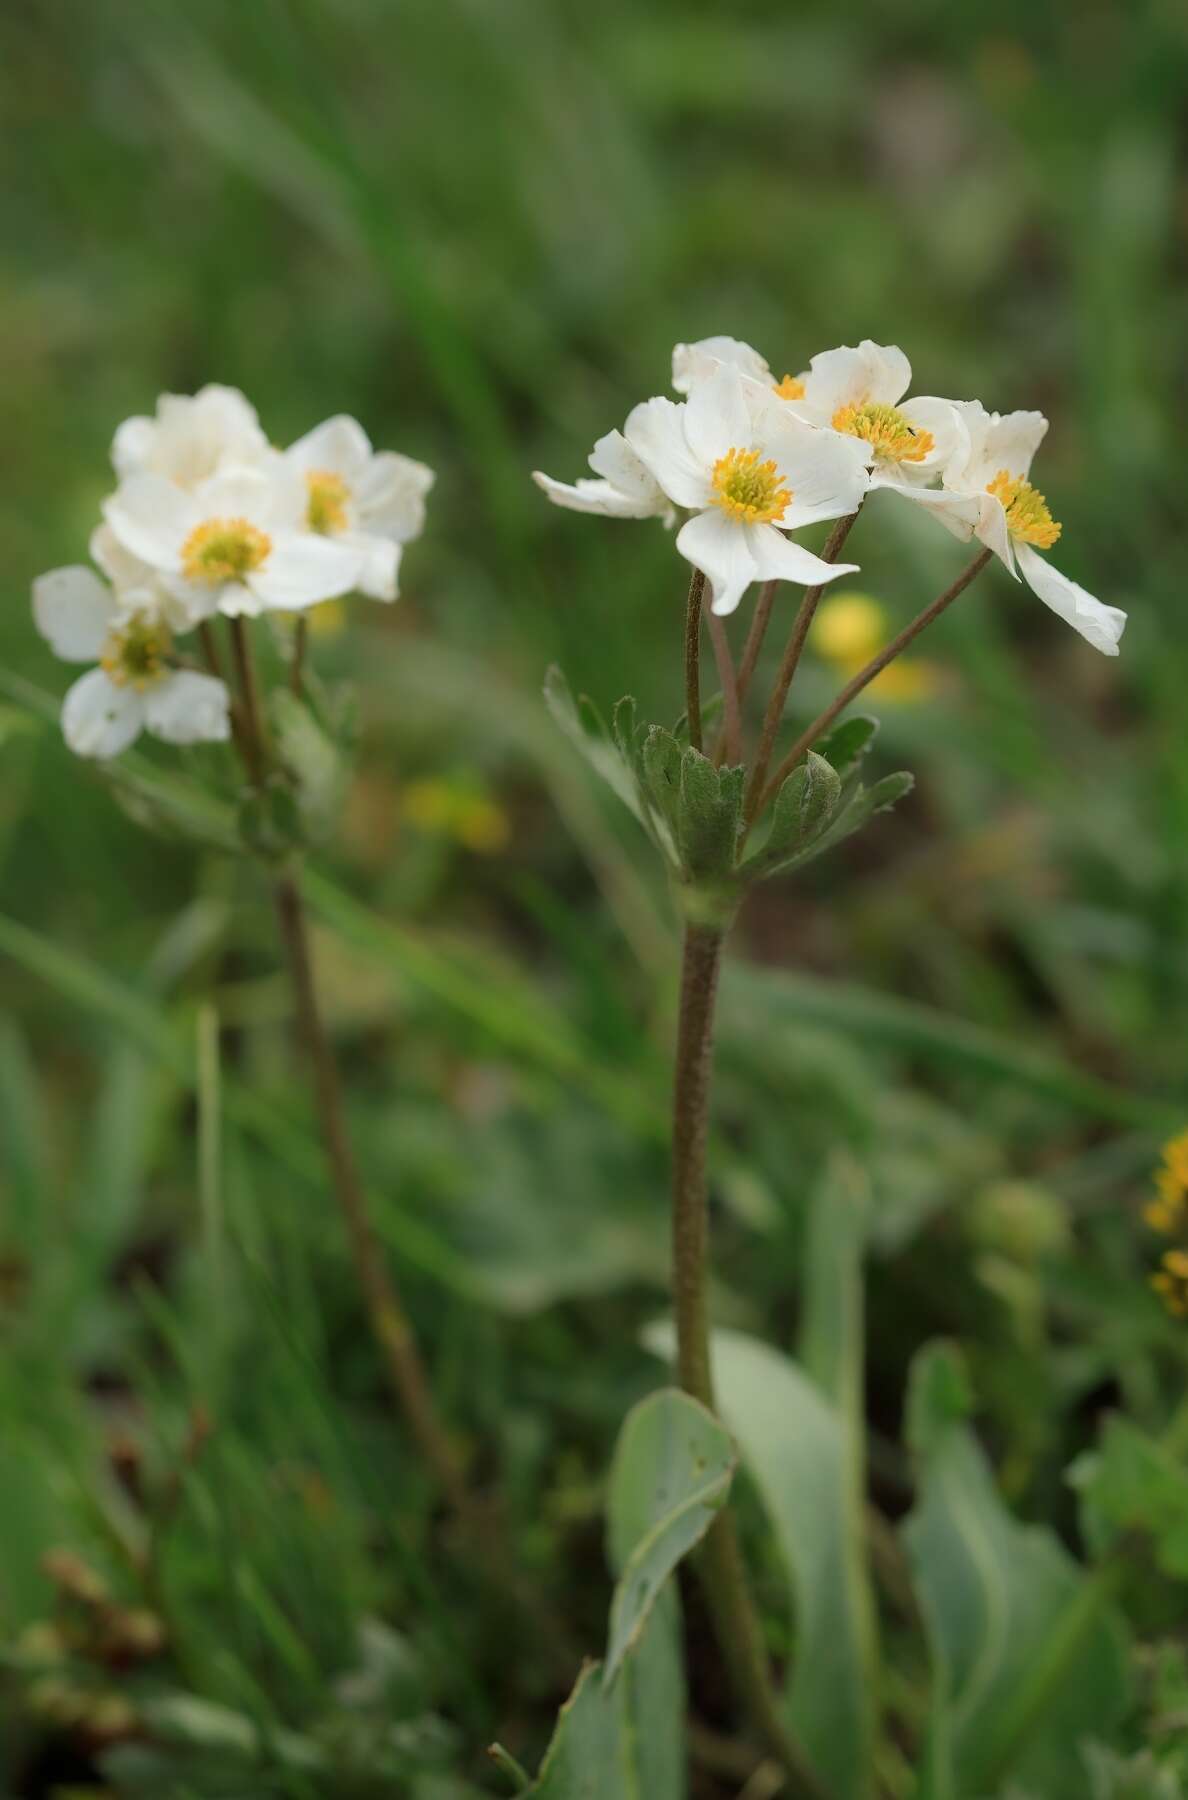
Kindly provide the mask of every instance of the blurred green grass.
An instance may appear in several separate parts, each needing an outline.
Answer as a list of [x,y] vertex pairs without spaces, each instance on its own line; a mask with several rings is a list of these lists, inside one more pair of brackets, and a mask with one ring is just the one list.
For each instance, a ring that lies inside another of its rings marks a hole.
[[[72,3],[11,7],[0,24],[6,188],[0,258],[7,462],[0,498],[8,602],[0,616],[0,666],[45,690],[65,682],[29,625],[27,586],[43,568],[84,558],[117,421],[209,379],[241,384],[281,443],[337,410],[440,471],[425,538],[409,551],[397,609],[352,605],[349,631],[318,643],[325,667],[360,684],[366,729],[356,790],[322,901],[324,961],[365,1155],[451,1413],[500,1456],[529,1559],[597,1618],[588,1497],[621,1410],[651,1377],[631,1345],[662,1280],[668,917],[634,830],[593,795],[542,715],[539,679],[553,659],[605,703],[630,689],[653,718],[677,712],[682,572],[660,527],[588,522],[550,509],[526,480],[535,465],[567,478],[636,399],[665,389],[672,342],[726,330],[795,371],[818,349],[867,335],[904,345],[920,390],[1045,410],[1053,421],[1037,476],[1064,526],[1059,566],[1132,616],[1119,661],[1106,664],[997,572],[946,619],[927,648],[953,671],[935,700],[882,710],[887,761],[919,771],[918,797],[843,859],[753,903],[738,948],[796,975],[737,987],[724,1029],[719,1168],[726,1315],[784,1321],[795,1271],[800,1198],[832,1136],[847,1135],[873,1162],[888,1272],[876,1282],[872,1416],[892,1482],[895,1398],[910,1349],[931,1329],[969,1334],[1016,1497],[1064,1519],[1059,1473],[1102,1390],[1155,1418],[1183,1354],[1141,1285],[1147,1252],[1135,1214],[1157,1135],[1188,1108],[1188,770],[1182,418],[1188,181],[1183,138],[1188,16],[1165,0],[1058,8],[806,4],[766,14],[740,5],[329,0]],[[255,1456],[229,1477],[236,1507],[257,1507],[252,1471],[282,1455],[290,1404],[301,1453],[379,1511],[370,1451],[385,1438],[301,1098],[292,1091],[267,916],[251,877],[140,829],[13,699],[0,708],[0,913],[6,916],[0,1247],[13,1290],[6,1404],[26,1447],[0,1579],[0,1617],[19,1623],[45,1599],[30,1558],[65,1508],[44,1454],[48,1365],[84,1493],[103,1437],[71,1397],[78,1377],[147,1395],[138,1370],[170,1334],[141,1291],[161,1279],[179,1363],[159,1402],[172,1419],[200,1361],[192,1104],[193,1004],[212,980],[228,1032],[228,1205],[236,1251],[225,1353],[255,1372],[238,1417]],[[855,539],[861,586],[902,620],[957,567],[949,539],[875,502]],[[484,855],[409,822],[403,786],[416,777],[472,785],[507,814],[507,845]],[[1043,1266],[983,1228],[1013,1181],[1038,1189],[1065,1226]],[[366,1573],[350,1516],[334,1553],[368,1605],[421,1605],[409,1568]],[[290,1358],[354,1406],[351,1454],[327,1450]],[[271,1689],[279,1715],[294,1718],[341,1652],[341,1637]],[[237,1697],[274,1667],[248,1628],[237,1677],[200,1652],[207,1688]],[[388,1446],[381,1469],[408,1487],[401,1451]]]

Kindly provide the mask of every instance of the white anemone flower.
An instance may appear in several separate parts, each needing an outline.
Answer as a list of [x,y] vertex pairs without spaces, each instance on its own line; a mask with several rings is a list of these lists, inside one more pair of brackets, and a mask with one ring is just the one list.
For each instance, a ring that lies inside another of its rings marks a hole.
[[709,378],[723,362],[739,369],[742,374],[773,390],[784,400],[799,400],[804,395],[805,376],[786,373],[777,380],[766,359],[748,343],[726,336],[713,336],[690,344],[679,344],[674,347],[672,359],[672,385],[675,391],[686,396],[695,384]]
[[987,411],[979,401],[957,403],[966,442],[944,471],[944,496],[951,504],[937,514],[954,535],[966,541],[973,535],[994,552],[1017,579],[1021,576],[1038,598],[1104,655],[1116,655],[1127,617],[1126,612],[1101,602],[1050,565],[1038,552],[1051,548],[1062,534],[1043,496],[1028,480],[1033,457],[1048,428],[1048,420],[1039,412],[1019,411],[1004,415]]
[[911,382],[911,362],[897,346],[884,346],[865,339],[856,347],[845,346],[815,355],[802,381],[802,395],[789,397],[797,414],[808,422],[859,438],[867,447],[871,489],[884,488],[929,507],[953,511],[952,500],[939,500],[934,484],[952,460],[965,450],[965,429],[957,405],[936,397],[903,398]]
[[425,497],[436,479],[433,471],[422,463],[391,451],[375,452],[365,431],[353,418],[341,414],[320,424],[293,444],[284,454],[285,463],[298,474],[305,488],[307,529],[358,555],[360,568],[357,585],[364,594],[382,601],[395,601],[402,546],[421,534],[425,517]]
[[152,472],[131,477],[103,504],[106,521],[122,546],[158,572],[167,591],[192,623],[219,611],[229,616],[255,616],[269,610],[299,610],[345,593],[357,584],[364,569],[359,548],[307,529],[308,491],[298,472],[277,455],[261,468],[230,468],[185,491]]
[[228,466],[250,464],[265,457],[269,447],[255,410],[239,389],[210,383],[193,396],[165,394],[158,399],[155,417],[137,416],[124,421],[117,429],[112,446],[112,462],[121,480],[143,473],[155,474],[189,489]]
[[573,484],[562,483],[540,471],[533,471],[533,480],[552,502],[568,510],[617,518],[642,519],[658,517],[670,528],[675,519],[675,507],[632,444],[634,425],[646,416],[647,402],[633,409],[622,431],[612,430],[597,441],[587,460],[598,479],[580,478]]
[[151,605],[130,614],[121,600],[89,567],[72,565],[39,576],[33,587],[33,610],[37,627],[59,658],[72,663],[99,663],[70,687],[63,702],[61,721],[66,743],[79,756],[106,759],[122,753],[143,730],[176,745],[225,740],[229,737],[229,694],[224,683],[211,675],[170,666],[172,639],[166,619]]
[[632,415],[631,444],[673,502],[694,512],[678,533],[677,550],[708,577],[715,614],[731,614],[752,581],[774,579],[816,586],[856,571],[857,565],[825,562],[782,534],[788,531],[855,512],[867,489],[865,447],[856,440],[804,424],[771,391],[742,375],[737,367],[723,362],[706,380],[695,383],[686,402],[654,397]]

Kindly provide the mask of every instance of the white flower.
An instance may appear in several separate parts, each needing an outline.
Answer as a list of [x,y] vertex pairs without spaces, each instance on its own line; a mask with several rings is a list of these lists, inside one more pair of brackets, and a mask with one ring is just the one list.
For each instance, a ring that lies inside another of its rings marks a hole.
[[965,540],[975,536],[997,555],[1016,578],[1021,575],[1038,598],[1103,654],[1116,655],[1127,617],[1124,611],[1104,604],[1051,566],[1038,552],[1051,547],[1062,533],[1043,496],[1028,480],[1032,459],[1049,426],[1039,412],[1019,411],[1004,415],[988,412],[979,401],[958,403],[965,442],[944,472],[944,489],[952,506],[937,515],[954,535]]
[[269,609],[297,610],[344,593],[357,584],[364,570],[359,548],[307,530],[308,489],[296,470],[277,455],[261,468],[229,468],[185,491],[152,472],[131,477],[104,504],[104,516],[120,545],[158,572],[167,591],[192,623],[219,611],[230,616],[257,615]]
[[660,517],[667,527],[675,521],[675,508],[632,444],[633,426],[646,415],[646,404],[636,407],[628,417],[623,432],[615,430],[598,439],[587,461],[599,479],[580,478],[572,485],[564,484],[536,470],[532,478],[552,502],[570,510],[612,517],[638,519]]
[[672,501],[695,512],[678,533],[677,549],[710,580],[713,612],[725,615],[735,610],[747,586],[754,580],[776,579],[819,585],[856,570],[856,564],[826,563],[783,535],[785,531],[855,512],[867,489],[865,445],[830,431],[819,431],[801,422],[772,391],[743,376],[735,366],[722,362],[706,380],[695,382],[685,403],[654,397],[631,415],[630,442]]
[[802,395],[789,397],[796,414],[809,422],[857,437],[867,445],[871,488],[886,488],[923,505],[953,512],[953,500],[940,499],[932,485],[951,461],[966,449],[965,427],[956,404],[933,396],[903,400],[911,380],[911,364],[898,346],[883,346],[865,339],[857,348],[846,346],[814,355],[802,383]]
[[121,423],[112,443],[112,462],[121,481],[140,473],[153,473],[184,487],[191,488],[227,466],[254,463],[268,452],[268,444],[253,407],[239,390],[211,383],[192,396],[164,394],[158,400],[155,419],[139,415]]
[[786,373],[778,381],[762,355],[746,342],[726,336],[714,336],[688,344],[679,344],[674,347],[672,359],[672,385],[677,392],[687,395],[695,384],[710,377],[723,362],[737,368],[740,372],[763,385],[772,388],[782,399],[797,400],[803,396],[805,377]]
[[284,454],[285,462],[299,475],[306,493],[306,528],[359,555],[360,572],[356,584],[364,594],[389,602],[397,597],[397,576],[402,546],[420,534],[425,518],[424,500],[436,477],[426,465],[394,452],[374,452],[364,429],[353,419],[342,414],[326,421],[295,442]]
[[170,629],[158,610],[148,607],[129,615],[116,595],[91,569],[78,565],[47,572],[33,584],[33,606],[36,625],[57,655],[68,662],[100,663],[76,681],[65,695],[60,722],[69,747],[80,756],[107,758],[120,754],[144,729],[172,744],[225,740],[229,734],[229,694],[223,682],[206,674],[171,667],[168,660],[172,645]]

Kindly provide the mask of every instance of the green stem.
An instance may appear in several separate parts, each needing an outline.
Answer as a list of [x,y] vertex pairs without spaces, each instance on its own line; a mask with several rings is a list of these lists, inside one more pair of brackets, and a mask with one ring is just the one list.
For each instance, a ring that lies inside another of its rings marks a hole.
[[[722,928],[691,923],[687,926],[683,951],[673,1099],[673,1289],[677,1339],[677,1371],[683,1389],[712,1410],[714,1405],[708,1306],[708,1218],[706,1160],[715,1004],[724,937]],[[703,1543],[698,1566],[718,1641],[736,1697],[788,1774],[792,1792],[806,1800],[823,1800],[825,1792],[781,1714],[771,1683],[758,1615],[750,1594],[733,1512],[724,1506]]]

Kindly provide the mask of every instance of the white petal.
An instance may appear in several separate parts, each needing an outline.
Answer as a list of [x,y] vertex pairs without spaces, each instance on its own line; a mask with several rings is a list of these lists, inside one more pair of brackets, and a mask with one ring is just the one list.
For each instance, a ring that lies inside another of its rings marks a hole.
[[655,505],[623,493],[608,481],[580,478],[573,484],[561,483],[539,471],[534,471],[532,479],[554,504],[573,511],[610,517],[638,519],[651,517],[658,510]]
[[693,455],[685,434],[686,404],[655,397],[636,406],[629,415],[624,428],[624,435],[628,443],[649,469],[663,490],[677,505],[693,508],[705,507],[712,492],[707,466]]
[[694,383],[704,380],[714,373],[719,364],[726,363],[736,367],[755,380],[770,385],[773,379],[768,363],[752,346],[728,336],[713,336],[690,344],[679,344],[674,347],[672,359],[672,386],[679,393],[688,394]]
[[102,522],[92,532],[88,547],[91,557],[117,590],[152,588],[156,571],[119,541],[109,524]]
[[356,488],[355,499],[360,516],[368,529],[407,543],[422,532],[425,519],[425,498],[436,480],[434,471],[425,464],[396,452],[380,451],[372,457]]
[[156,422],[146,416],[134,416],[122,422],[116,430],[111,447],[111,459],[116,472],[121,480],[147,469],[156,435]]
[[172,572],[180,568],[180,548],[189,532],[203,515],[195,510],[190,496],[159,475],[147,473],[131,476],[103,505],[104,516],[119,542],[134,555],[155,569]]
[[59,658],[71,662],[91,662],[97,658],[107,635],[114,608],[112,593],[93,571],[83,566],[71,566],[50,571],[37,578],[33,585],[33,612],[37,628]]
[[882,346],[864,339],[858,347],[844,346],[813,356],[805,382],[805,400],[823,422],[828,423],[840,407],[872,401],[895,405],[906,392],[911,378],[911,367],[907,358],[897,346]]
[[394,601],[398,594],[397,580],[403,545],[391,538],[361,533],[350,533],[338,541],[360,554],[362,568],[356,584],[360,592],[371,598],[386,602]]
[[797,528],[816,521],[841,517],[856,510],[868,489],[867,446],[862,439],[806,425],[794,417],[785,404],[772,400],[757,427],[757,441],[764,455],[774,460],[793,496],[781,522],[784,528]]
[[201,520],[246,518],[250,522],[267,526],[277,516],[276,497],[280,491],[285,497],[284,511],[287,516],[293,512],[295,503],[303,516],[306,497],[304,483],[293,469],[283,466],[283,458],[272,458],[265,466],[231,465],[203,481],[193,490],[192,503]]
[[326,470],[339,474],[353,487],[367,467],[372,453],[370,440],[360,424],[348,415],[338,415],[325,421],[294,442],[285,453],[287,460],[304,473],[311,470]]
[[772,525],[753,525],[746,527],[751,555],[758,579],[791,581],[806,586],[824,585],[843,575],[857,573],[859,565],[825,562],[795,541],[786,537]]
[[1005,510],[997,497],[982,491],[976,495],[978,512],[974,535],[998,556],[1008,570],[1018,580],[1015,558],[1015,545],[1008,528]]
[[203,741],[225,741],[230,735],[228,690],[223,682],[212,676],[192,671],[180,671],[169,674],[144,695],[145,722],[150,732],[169,743],[185,744]]
[[750,445],[752,426],[746,391],[738,369],[723,363],[708,379],[695,385],[685,406],[684,430],[692,455],[708,468],[733,447],[745,448]]
[[141,695],[129,686],[119,687],[112,683],[101,669],[96,668],[79,678],[68,691],[63,702],[61,721],[65,740],[73,752],[84,757],[108,758],[119,754],[135,740],[143,724],[144,710]]
[[676,547],[682,555],[705,574],[710,584],[713,613],[724,615],[734,611],[747,587],[757,574],[749,544],[747,528],[716,507],[687,520],[676,540]]
[[871,478],[871,490],[891,492],[922,506],[959,541],[968,542],[973,535],[981,515],[981,505],[978,497],[957,494],[941,489],[919,487],[876,471]]
[[1128,617],[1124,611],[1104,604],[1050,565],[1031,545],[1020,542],[1016,546],[1019,569],[1031,589],[1045,604],[1103,654],[1115,656]]
[[960,413],[954,403],[935,397],[918,397],[903,402],[900,410],[909,423],[930,433],[933,439],[933,448],[921,460],[900,465],[903,477],[910,482],[929,482],[958,459],[968,456],[968,433]]
[[[334,539],[308,535],[283,534],[274,537],[272,550],[263,564],[245,578],[245,584],[259,602],[269,609],[297,610],[346,593],[356,586],[362,572],[362,560],[358,552]],[[220,597],[220,610],[227,611],[226,600]]]
[[1019,411],[1004,415],[993,415],[983,445],[983,450],[988,480],[1005,467],[1013,477],[1026,477],[1029,473],[1032,460],[1048,429],[1048,421],[1041,413],[1033,411]]
[[240,390],[210,383],[193,396],[164,395],[158,400],[157,415],[147,466],[185,488],[195,486],[226,464],[252,462],[268,453],[268,445],[254,410]]
[[220,587],[205,590],[213,609],[227,617],[258,617],[267,609],[265,601],[249,587],[242,582],[227,582]]
[[588,459],[590,467],[622,494],[647,505],[649,512],[665,509],[664,497],[654,476],[619,431],[613,431],[598,439]]

